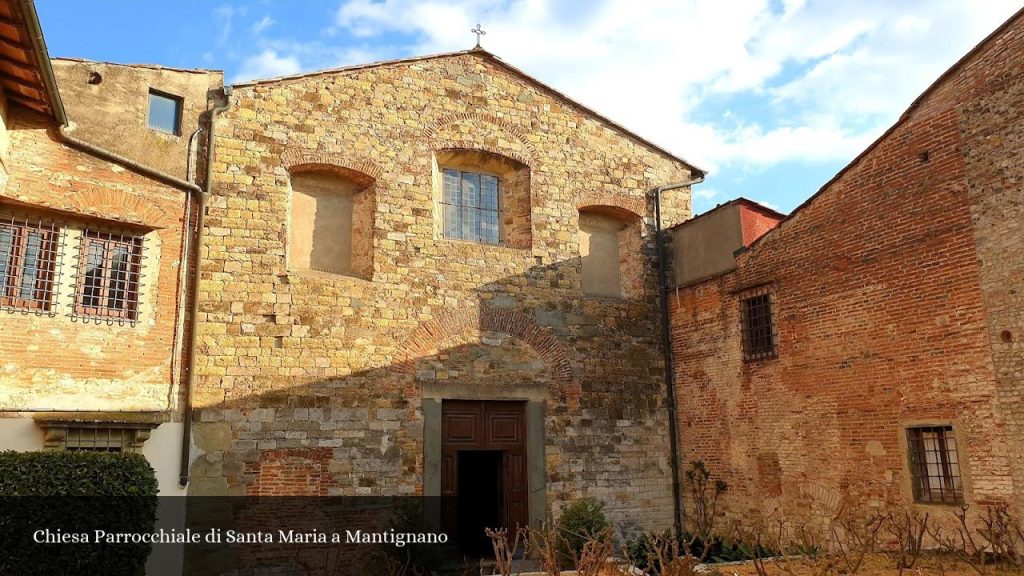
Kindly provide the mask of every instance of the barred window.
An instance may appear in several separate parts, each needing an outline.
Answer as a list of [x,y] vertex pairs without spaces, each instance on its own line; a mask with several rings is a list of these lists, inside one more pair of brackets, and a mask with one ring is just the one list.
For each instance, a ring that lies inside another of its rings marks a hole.
[[83,233],[78,265],[78,278],[75,301],[75,311],[76,315],[103,318],[113,318],[131,321],[137,320],[142,257],[142,238],[134,235],[85,230]]
[[957,504],[963,502],[963,487],[956,444],[951,425],[907,428],[908,446],[914,501],[924,503],[946,503]]
[[495,245],[499,243],[499,180],[496,176],[448,169],[443,170],[443,229],[445,238],[465,240]]
[[763,289],[758,293],[751,295],[741,300],[741,321],[743,350],[745,361],[776,357],[776,336],[770,291]]
[[54,292],[57,284],[58,254],[60,246],[60,228],[52,223],[7,217],[0,224],[0,307],[8,309],[33,310],[46,313],[52,310]]
[[137,436],[138,430],[134,429],[112,428],[79,428],[71,427],[66,429],[61,448],[70,451],[115,452],[135,452],[137,447]]

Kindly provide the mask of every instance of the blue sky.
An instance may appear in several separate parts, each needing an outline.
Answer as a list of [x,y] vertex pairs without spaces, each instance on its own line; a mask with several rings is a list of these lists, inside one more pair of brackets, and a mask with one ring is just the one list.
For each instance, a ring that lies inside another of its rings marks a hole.
[[152,2],[36,0],[51,55],[119,62],[222,69],[230,82],[379,60],[471,48],[475,38],[468,30],[479,21],[487,31],[482,45],[508,62],[710,172],[708,180],[694,191],[694,211],[701,212],[741,195],[786,212],[800,204],[895,121],[908,104],[948,67],[1020,7],[1019,0],[904,0],[816,1],[806,0],[530,0],[508,1],[458,0],[258,0],[217,3],[204,0]]

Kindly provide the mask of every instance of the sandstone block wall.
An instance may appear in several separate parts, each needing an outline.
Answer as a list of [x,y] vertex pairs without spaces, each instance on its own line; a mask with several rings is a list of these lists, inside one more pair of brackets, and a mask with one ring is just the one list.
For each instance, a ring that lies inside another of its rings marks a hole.
[[[201,277],[196,439],[202,455],[193,467],[193,493],[279,493],[297,458],[309,460],[319,473],[299,479],[306,493],[393,495],[423,492],[424,457],[422,398],[523,398],[544,400],[546,489],[541,492],[555,514],[561,501],[589,494],[606,502],[611,517],[623,529],[669,527],[672,507],[662,356],[658,348],[652,241],[653,207],[644,192],[655,185],[689,178],[690,167],[620,132],[478,52],[235,86],[231,109],[218,120],[213,187]],[[289,171],[311,167],[369,176],[375,205],[372,224],[373,270],[368,279],[286,269]],[[436,222],[436,152],[455,148],[495,153],[529,167],[529,245],[490,246],[444,239]],[[586,206],[616,206],[644,217],[636,257],[644,266],[642,299],[585,298],[580,287],[578,210]],[[690,216],[689,193],[679,190],[665,208],[670,224]]]

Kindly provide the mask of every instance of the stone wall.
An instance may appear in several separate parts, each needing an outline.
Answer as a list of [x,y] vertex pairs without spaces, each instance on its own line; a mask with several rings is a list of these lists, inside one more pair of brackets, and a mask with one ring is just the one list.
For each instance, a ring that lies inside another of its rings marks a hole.
[[[306,451],[329,450],[316,492],[336,494],[404,494],[424,492],[424,434],[423,398],[518,398],[544,402],[543,454],[534,454],[546,472],[546,484],[534,497],[547,499],[549,512],[556,515],[562,501],[588,495],[602,499],[620,529],[669,527],[672,507],[662,356],[658,347],[652,236],[654,207],[644,193],[653,186],[689,178],[690,168],[600,120],[479,51],[235,86],[231,109],[219,119],[208,233],[202,266],[196,440],[203,454],[192,468],[193,493],[248,493],[275,490],[259,470],[285,470]],[[352,171],[370,179],[376,207],[372,221],[373,269],[369,280],[286,269],[289,166],[300,165]],[[497,154],[529,168],[530,245],[492,246],[443,239],[436,217],[435,160],[438,151],[469,149]],[[580,284],[578,206],[617,206],[643,217],[633,257],[643,262],[644,300],[583,297]],[[681,221],[690,215],[689,194],[683,189],[665,206],[669,222]]]
[[[1018,17],[925,94],[896,125],[808,203],[738,258],[736,272],[679,290],[671,301],[681,446],[686,460],[701,459],[731,486],[723,501],[730,514],[747,515],[790,499],[812,499],[834,508],[843,500],[876,507],[908,505],[913,501],[906,443],[906,426],[953,425],[968,503],[975,506],[1001,501],[1020,504],[1022,491],[1021,322],[1021,150],[1022,66],[1024,18]],[[770,287],[779,344],[777,358],[744,362],[740,334],[740,301],[747,287]],[[918,505],[938,516],[946,516],[950,506]]]
[[986,51],[983,58],[971,65],[961,82],[965,83],[974,78],[985,78],[985,82],[974,85],[972,90],[957,98],[962,102],[961,130],[965,141],[965,162],[978,260],[980,265],[982,298],[986,308],[988,334],[996,375],[996,390],[1000,415],[1006,428],[1006,448],[1009,458],[1018,509],[1024,511],[1024,254],[1024,99],[1024,27],[1019,22],[1004,33],[1000,44]]

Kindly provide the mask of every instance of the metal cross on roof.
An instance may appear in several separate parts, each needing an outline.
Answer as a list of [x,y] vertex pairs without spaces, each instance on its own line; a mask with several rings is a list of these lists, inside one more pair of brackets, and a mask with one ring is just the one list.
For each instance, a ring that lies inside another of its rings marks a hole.
[[475,28],[471,29],[471,32],[477,35],[476,48],[481,48],[480,42],[480,38],[482,35],[486,35],[486,31],[483,30],[480,23],[478,23]]

